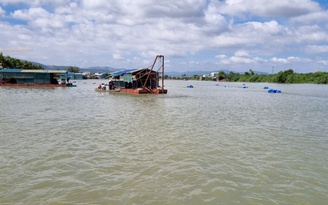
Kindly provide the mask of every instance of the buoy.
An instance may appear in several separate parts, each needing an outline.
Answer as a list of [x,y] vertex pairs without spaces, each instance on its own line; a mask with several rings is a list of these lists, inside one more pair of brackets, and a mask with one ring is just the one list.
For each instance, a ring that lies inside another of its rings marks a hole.
[[268,89],[268,86],[264,86],[264,89]]
[[268,93],[281,93],[281,90],[274,89],[270,89],[269,88]]

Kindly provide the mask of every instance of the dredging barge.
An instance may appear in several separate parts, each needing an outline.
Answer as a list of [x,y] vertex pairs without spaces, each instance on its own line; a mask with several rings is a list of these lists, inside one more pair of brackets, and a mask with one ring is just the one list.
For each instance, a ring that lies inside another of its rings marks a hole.
[[[112,77],[109,80],[108,84],[101,84],[94,90],[104,92],[120,92],[132,94],[167,94],[167,89],[164,88],[164,55],[157,55],[154,61],[151,66],[147,68],[135,69],[127,69],[119,71],[112,73]],[[157,71],[155,66],[158,65]]]

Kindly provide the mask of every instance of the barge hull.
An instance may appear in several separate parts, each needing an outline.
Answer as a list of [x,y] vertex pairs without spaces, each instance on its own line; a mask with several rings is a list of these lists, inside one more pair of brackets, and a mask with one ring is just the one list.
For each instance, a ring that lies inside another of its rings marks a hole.
[[65,84],[17,84],[3,83],[5,84],[0,84],[0,86],[16,87],[67,87],[67,85]]
[[143,89],[131,89],[121,88],[120,91],[121,92],[132,94],[167,94],[167,89],[152,89],[151,92],[149,90]]

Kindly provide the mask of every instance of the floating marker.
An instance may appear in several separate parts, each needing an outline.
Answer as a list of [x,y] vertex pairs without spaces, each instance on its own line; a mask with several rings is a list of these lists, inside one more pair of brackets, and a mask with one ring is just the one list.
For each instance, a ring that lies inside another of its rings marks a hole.
[[268,93],[281,93],[281,90],[274,89],[270,89],[269,88]]

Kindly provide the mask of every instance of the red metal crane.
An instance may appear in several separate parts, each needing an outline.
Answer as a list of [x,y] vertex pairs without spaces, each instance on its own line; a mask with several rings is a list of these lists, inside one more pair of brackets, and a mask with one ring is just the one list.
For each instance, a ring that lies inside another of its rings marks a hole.
[[161,85],[162,93],[164,90],[164,55],[157,55],[153,63],[150,68],[150,70],[147,77],[145,82],[143,86],[143,88],[150,91],[152,89],[147,89],[146,85],[151,75],[152,70],[153,70],[155,65],[156,65],[158,59],[160,59],[161,60],[160,65],[157,71],[156,72],[161,74],[162,81]]

